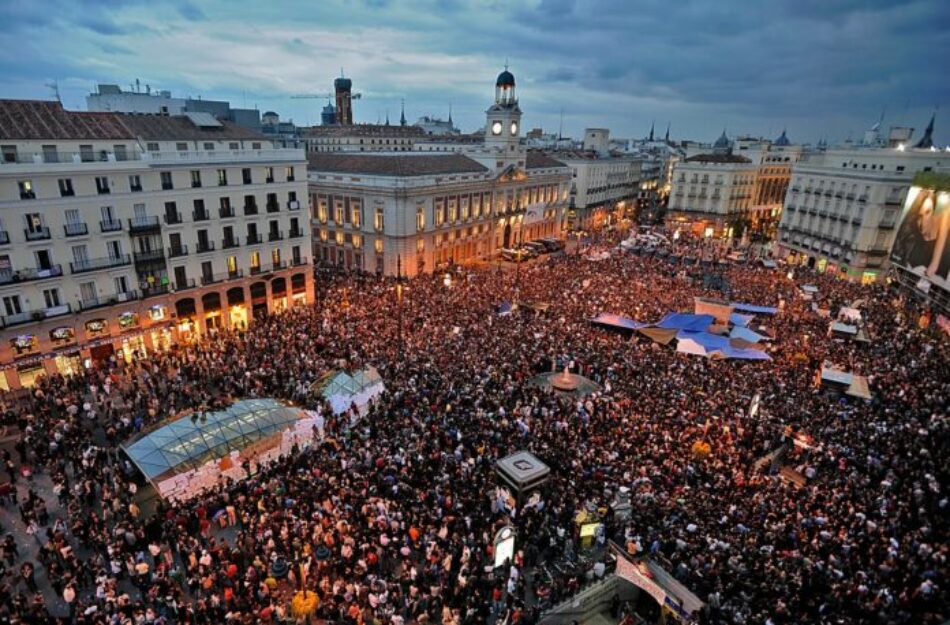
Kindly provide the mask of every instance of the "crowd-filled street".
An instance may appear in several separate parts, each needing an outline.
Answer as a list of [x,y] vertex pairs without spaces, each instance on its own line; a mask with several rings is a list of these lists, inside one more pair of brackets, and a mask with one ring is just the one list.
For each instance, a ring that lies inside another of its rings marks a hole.
[[[649,553],[707,605],[692,618],[710,624],[938,624],[950,617],[947,609],[947,399],[950,395],[950,346],[946,335],[885,286],[859,286],[805,270],[766,269],[752,264],[685,267],[657,258],[624,253],[603,242],[611,257],[596,261],[581,253],[551,255],[515,269],[493,265],[407,280],[400,305],[393,280],[317,271],[317,304],[255,322],[243,333],[223,332],[150,358],[69,378],[45,378],[27,394],[4,397],[4,479],[11,482],[2,499],[0,621],[14,623],[297,623],[292,598],[302,588],[317,593],[313,618],[352,625],[538,623],[543,608],[567,597],[589,578],[582,566],[540,582],[539,564],[570,559],[582,551],[575,518],[579,510],[598,511],[612,540],[634,558]],[[182,411],[219,408],[247,397],[273,397],[328,414],[324,434],[302,453],[250,470],[253,475],[182,504],[142,499],[146,484],[117,447],[142,429]],[[710,359],[679,353],[672,346],[596,327],[588,321],[602,311],[654,323],[670,312],[693,312],[693,296],[722,297],[701,274],[715,271],[731,300],[779,308],[778,315],[757,319],[770,331],[769,362]],[[331,416],[310,385],[343,361],[348,369],[376,366],[387,390],[361,420]],[[510,513],[494,501],[495,460],[525,448],[553,468],[544,505]],[[826,361],[868,376],[872,399],[834,398],[815,386],[816,373]],[[566,367],[597,382],[603,390],[579,401],[526,384],[536,374]],[[835,312],[859,299],[868,343],[832,338],[816,307]],[[494,532],[508,523],[517,528],[516,561],[496,572],[491,569]],[[802,487],[755,462],[784,444],[789,448],[786,462],[806,479]],[[614,514],[610,504],[623,486],[633,506],[628,520]],[[534,305],[498,317],[497,306],[505,301]],[[788,444],[790,432],[808,434],[811,449]],[[591,568],[606,555],[602,544],[585,557]],[[818,287],[815,300],[802,297],[804,283]],[[752,417],[748,406],[757,394],[762,408]]]

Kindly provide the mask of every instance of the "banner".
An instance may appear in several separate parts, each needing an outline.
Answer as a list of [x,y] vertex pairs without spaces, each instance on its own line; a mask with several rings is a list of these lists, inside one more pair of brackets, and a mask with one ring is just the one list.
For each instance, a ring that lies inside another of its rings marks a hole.
[[524,224],[533,224],[542,221],[544,217],[544,203],[537,203],[527,206],[524,216]]
[[639,565],[632,562],[618,554],[617,558],[616,575],[632,583],[655,599],[661,606],[666,604],[666,592],[656,583],[642,571]]
[[715,300],[701,297],[694,297],[694,313],[698,315],[708,314],[714,317],[715,321],[718,325],[728,326],[733,309],[732,305],[725,302]]
[[891,262],[920,277],[916,287],[926,294],[934,283],[942,289],[950,289],[950,244],[948,234],[950,230],[950,176],[934,175],[919,175],[907,194],[903,209],[903,217],[896,235],[891,254]]

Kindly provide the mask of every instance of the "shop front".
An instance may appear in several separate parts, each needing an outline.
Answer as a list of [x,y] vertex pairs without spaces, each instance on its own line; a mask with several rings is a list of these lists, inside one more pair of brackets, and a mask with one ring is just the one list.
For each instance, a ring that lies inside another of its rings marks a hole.
[[288,309],[287,284],[285,277],[276,277],[271,282],[271,286],[273,309],[276,312],[282,312]]
[[304,306],[307,300],[306,285],[306,276],[303,272],[292,275],[291,280],[292,306]]
[[207,292],[202,297],[202,304],[204,311],[205,328],[209,331],[217,330],[223,327],[221,299],[219,292]]
[[244,287],[234,287],[229,289],[226,294],[228,311],[228,326],[233,329],[242,330],[246,329],[248,325],[248,312],[245,304]]
[[268,312],[267,295],[267,284],[263,281],[253,283],[250,287],[250,291],[252,306],[252,311],[253,319],[257,320],[267,316]]
[[196,304],[194,298],[189,297],[178,300],[175,304],[179,340],[187,343],[196,340],[200,334],[200,330],[196,321]]

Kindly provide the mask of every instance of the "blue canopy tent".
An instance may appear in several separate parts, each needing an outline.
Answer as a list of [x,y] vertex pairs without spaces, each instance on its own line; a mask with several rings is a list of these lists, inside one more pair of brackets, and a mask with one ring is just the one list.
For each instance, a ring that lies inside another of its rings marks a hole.
[[757,343],[765,340],[769,340],[769,337],[760,334],[743,326],[734,326],[730,333],[730,338],[736,338],[745,340],[753,343]]
[[601,313],[590,320],[591,323],[615,330],[619,330],[627,332],[632,332],[636,330],[647,326],[648,324],[641,323],[629,318],[614,314],[608,313]]
[[682,331],[677,334],[678,350],[685,353],[710,357],[721,357],[733,359],[758,360],[771,360],[770,356],[763,350],[750,347],[744,347],[734,339],[705,332]]
[[748,326],[750,322],[754,319],[754,315],[747,315],[739,313],[731,313],[729,320],[734,326],[740,326],[744,327]]
[[678,313],[668,313],[660,322],[656,324],[656,327],[682,330],[693,332],[705,332],[714,321],[714,316],[706,314]]
[[508,315],[512,313],[513,307],[510,302],[501,302],[496,308],[496,314],[499,316],[504,316]]

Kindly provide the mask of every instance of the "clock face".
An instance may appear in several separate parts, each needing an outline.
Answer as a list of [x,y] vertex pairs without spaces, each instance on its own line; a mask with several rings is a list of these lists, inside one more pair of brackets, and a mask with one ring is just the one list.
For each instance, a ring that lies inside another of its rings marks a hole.
[[500,121],[496,121],[492,123],[491,129],[493,134],[496,135],[500,135],[502,131],[502,124]]
[[510,132],[512,136],[517,135],[518,133],[518,126],[517,122],[512,122],[510,128]]

